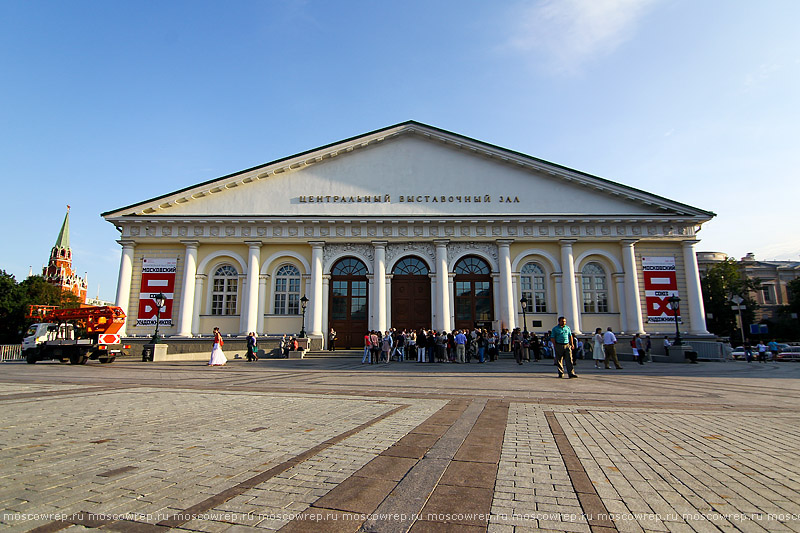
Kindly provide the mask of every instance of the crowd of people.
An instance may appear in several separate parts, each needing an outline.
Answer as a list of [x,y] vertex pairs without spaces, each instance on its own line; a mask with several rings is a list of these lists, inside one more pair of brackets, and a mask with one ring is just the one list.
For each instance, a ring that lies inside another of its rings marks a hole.
[[[518,328],[498,331],[477,327],[469,329],[459,329],[448,332],[430,329],[408,330],[391,328],[384,332],[371,330],[365,333],[362,364],[373,364],[410,361],[421,363],[447,363],[466,364],[474,361],[480,364],[497,360],[501,353],[510,353],[519,365],[553,358],[559,376],[576,377],[575,368],[578,359],[593,359],[596,368],[610,368],[610,363],[621,369],[616,351],[617,339],[611,327],[604,332],[598,327],[593,336],[584,338],[573,335],[564,317],[559,317],[557,326],[541,335]],[[635,362],[642,364],[649,359],[651,347],[650,337],[637,334],[630,340]],[[222,341],[218,328],[214,328],[214,345],[209,365],[224,365],[226,361],[221,349]],[[280,345],[281,356],[289,358],[289,352],[299,350],[297,337],[283,335]],[[257,339],[255,333],[250,332],[247,337],[247,361],[258,361]],[[329,350],[335,350],[336,332],[331,328],[328,336]]]
[[[461,329],[448,332],[430,329],[410,330],[400,330],[393,328],[383,332],[372,330],[365,333],[362,364],[371,364],[410,361],[421,363],[452,363],[459,364],[475,362],[479,364],[494,361],[503,353],[512,354],[519,365],[529,362],[537,362],[544,359],[558,359],[559,345],[570,345],[569,355],[571,366],[575,365],[575,359],[593,359],[596,367],[610,368],[609,364],[613,363],[617,369],[621,368],[616,353],[617,338],[610,327],[604,333],[599,327],[592,337],[581,338],[568,333],[569,340],[563,343],[563,339],[554,340],[553,334],[557,329],[540,334],[516,329],[498,331],[475,327],[471,329]],[[651,343],[649,336],[637,335],[630,341],[635,362],[642,364],[649,358]]]

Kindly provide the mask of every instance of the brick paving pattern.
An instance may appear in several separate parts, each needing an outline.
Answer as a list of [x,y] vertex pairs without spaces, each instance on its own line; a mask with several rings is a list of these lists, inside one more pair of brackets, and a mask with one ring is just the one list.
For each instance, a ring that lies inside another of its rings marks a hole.
[[10,531],[58,531],[96,529],[124,531],[267,531],[488,532],[569,531],[581,532],[800,531],[800,412],[800,364],[702,363],[698,365],[651,365],[616,372],[579,368],[580,380],[556,380],[551,364],[518,366],[506,360],[484,365],[386,365],[368,368],[353,361],[271,361],[209,369],[199,364],[159,364],[124,361],[110,365],[3,364],[0,379],[0,528]]

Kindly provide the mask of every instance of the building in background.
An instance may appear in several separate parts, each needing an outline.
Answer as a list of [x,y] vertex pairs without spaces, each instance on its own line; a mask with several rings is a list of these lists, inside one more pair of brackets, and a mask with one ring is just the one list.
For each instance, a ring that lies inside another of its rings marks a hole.
[[42,275],[49,284],[56,286],[75,295],[80,303],[86,302],[88,284],[86,275],[82,278],[73,271],[72,264],[72,254],[70,246],[69,229],[69,206],[67,206],[67,212],[57,239],[51,251],[49,262],[43,269]]
[[[446,331],[480,326],[499,330],[519,327],[541,332],[551,329],[562,314],[575,332],[591,333],[597,327],[630,333],[675,334],[675,318],[668,298],[680,296],[680,327],[686,335],[707,335],[696,255],[696,232],[715,214],[624,185],[411,120],[103,213],[103,217],[119,230],[122,250],[116,303],[128,313],[127,334],[150,335],[158,315],[161,333],[182,338],[209,334],[214,326],[234,335],[296,333],[304,329],[318,345],[332,327],[338,335],[337,347],[361,346],[366,330],[433,328]],[[163,293],[165,302],[158,314],[154,300]]]
[[[761,290],[755,292],[751,295],[760,308],[755,310],[755,321],[759,322],[766,319],[776,319],[779,307],[789,304],[789,296],[786,285],[791,281],[800,277],[800,261],[783,261],[771,260],[767,261],[757,260],[752,252],[736,262],[743,277],[761,281]],[[728,259],[728,255],[720,252],[704,252],[697,253],[698,266],[702,276],[712,266]]]

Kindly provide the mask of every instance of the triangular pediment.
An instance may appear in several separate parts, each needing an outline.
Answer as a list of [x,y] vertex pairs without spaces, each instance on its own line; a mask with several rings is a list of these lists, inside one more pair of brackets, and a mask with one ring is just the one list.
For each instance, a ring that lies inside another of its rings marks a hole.
[[703,221],[715,216],[708,212],[604,179],[415,122],[406,122],[203,183],[103,214],[109,220],[132,216],[197,217],[222,216],[249,217],[450,217],[483,216],[590,217],[686,217]]

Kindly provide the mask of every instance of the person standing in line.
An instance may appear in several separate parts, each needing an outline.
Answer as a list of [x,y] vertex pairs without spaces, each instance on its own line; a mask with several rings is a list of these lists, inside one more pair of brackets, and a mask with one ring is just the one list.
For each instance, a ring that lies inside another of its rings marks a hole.
[[372,332],[369,331],[364,334],[364,351],[361,364],[364,364],[370,362],[371,356],[371,348],[372,344],[371,343],[370,336]]
[[212,350],[210,359],[208,363],[209,366],[223,366],[226,364],[227,360],[222,349],[224,342],[221,336],[219,328],[215,327],[212,332],[214,336]]
[[461,330],[457,330],[454,339],[456,350],[456,363],[465,363],[466,345],[466,337]]
[[248,362],[258,361],[257,350],[257,341],[256,337],[255,332],[249,332],[247,338],[247,352],[246,357]]
[[574,373],[572,352],[575,348],[575,340],[570,328],[566,323],[566,318],[562,316],[558,318],[558,324],[553,328],[551,337],[553,341],[555,350],[555,365],[557,368],[559,378],[563,377],[565,369],[569,379],[579,377]]
[[522,335],[519,328],[515,328],[511,334],[511,349],[514,355],[516,362],[520,365],[522,365]]
[[381,360],[387,364],[390,362],[390,356],[393,346],[393,342],[392,337],[390,331],[386,331],[382,339],[381,344],[382,351]]
[[380,344],[380,339],[377,332],[374,330],[370,332],[370,364],[377,363],[379,362]]
[[426,333],[424,329],[420,329],[419,333],[416,340],[417,344],[417,362],[422,363],[426,362],[426,356],[427,338]]
[[396,338],[396,346],[395,351],[397,358],[398,362],[404,362],[406,359],[406,330],[401,330],[403,331],[398,332]]
[[602,329],[598,327],[595,331],[595,333],[592,339],[593,345],[593,358],[595,363],[595,367],[599,369],[600,367],[600,361],[605,361],[604,345]]
[[640,365],[644,365],[644,360],[646,355],[644,342],[640,334],[637,333],[634,337],[635,349],[638,354],[637,360]]
[[533,353],[534,358],[534,362],[538,362],[542,357],[542,346],[541,341],[536,333],[532,333],[531,338],[531,349]]
[[617,339],[613,332],[612,327],[608,327],[603,337],[603,348],[605,355],[605,368],[609,369],[609,363],[613,361],[616,369],[621,369],[621,367],[618,360],[615,346],[617,342]]

